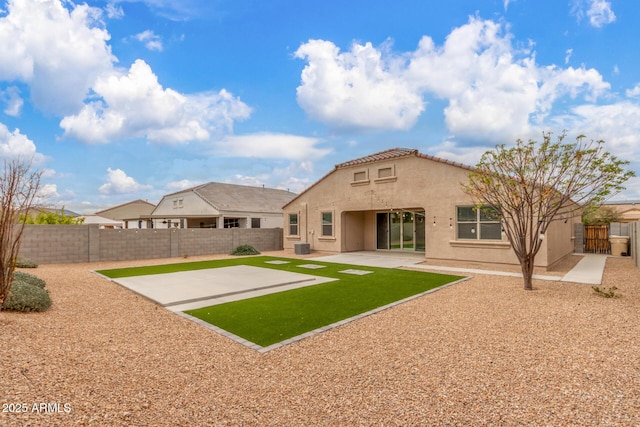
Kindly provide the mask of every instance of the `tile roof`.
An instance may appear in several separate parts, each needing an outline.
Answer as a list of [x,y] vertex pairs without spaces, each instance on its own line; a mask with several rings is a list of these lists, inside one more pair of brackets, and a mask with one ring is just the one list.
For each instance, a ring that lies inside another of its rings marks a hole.
[[414,156],[427,159],[438,162],[447,164],[466,169],[471,169],[470,166],[460,163],[421,153],[416,149],[398,148],[391,149],[369,155],[342,163],[335,165],[336,169],[357,165],[390,159],[403,157]]
[[366,163],[383,160],[387,160],[393,158],[415,155],[419,154],[418,150],[414,149],[400,148],[394,148],[355,159],[336,165],[336,168],[346,167]]

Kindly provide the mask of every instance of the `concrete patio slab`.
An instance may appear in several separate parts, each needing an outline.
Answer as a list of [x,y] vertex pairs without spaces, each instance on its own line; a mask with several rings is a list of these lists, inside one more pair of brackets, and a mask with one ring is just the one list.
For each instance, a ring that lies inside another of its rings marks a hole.
[[348,270],[343,270],[338,272],[341,273],[356,275],[365,275],[373,273],[373,271],[362,270],[356,269],[346,269]]
[[347,264],[354,265],[375,267],[394,268],[403,266],[416,264],[425,261],[424,253],[402,253],[359,252],[355,253],[344,253],[313,258],[307,258],[307,260]]
[[304,264],[296,266],[300,268],[311,269],[321,269],[327,267],[323,265],[313,264]]
[[196,308],[281,291],[298,287],[314,285],[336,280],[329,278],[251,266],[240,265],[236,266],[182,272],[119,278],[113,281],[138,293],[174,311]]

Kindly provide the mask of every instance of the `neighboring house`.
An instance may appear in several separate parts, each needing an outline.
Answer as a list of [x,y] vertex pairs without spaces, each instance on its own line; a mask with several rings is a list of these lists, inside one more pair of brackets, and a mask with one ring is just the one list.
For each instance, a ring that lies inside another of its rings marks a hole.
[[96,211],[95,215],[117,221],[122,223],[123,228],[131,228],[135,229],[148,228],[152,228],[152,222],[147,218],[157,206],[144,200],[139,199],[129,202],[97,212]]
[[149,217],[153,220],[156,228],[176,227],[181,228],[283,228],[283,215],[282,206],[292,200],[295,194],[288,191],[268,188],[211,182],[164,196]]
[[[284,206],[285,218],[284,249],[293,249],[296,243],[309,243],[312,250],[332,252],[344,252],[370,250],[384,251],[423,252],[428,259],[444,259],[518,264],[517,259],[503,232],[500,221],[473,209],[473,201],[461,190],[461,184],[467,182],[470,167],[421,153],[413,149],[396,148],[339,164],[321,179]],[[566,221],[554,221],[549,227],[535,265],[549,266],[573,251],[572,231],[574,222],[580,222],[579,218],[566,218]]]
[[100,228],[107,229],[119,229],[123,228],[123,222],[121,221],[111,219],[107,218],[94,214],[87,214],[79,217],[84,219],[82,224],[98,224]]
[[615,210],[620,216],[617,222],[626,223],[635,222],[640,221],[640,201],[636,200],[632,201],[614,201],[605,203],[604,206],[609,207]]

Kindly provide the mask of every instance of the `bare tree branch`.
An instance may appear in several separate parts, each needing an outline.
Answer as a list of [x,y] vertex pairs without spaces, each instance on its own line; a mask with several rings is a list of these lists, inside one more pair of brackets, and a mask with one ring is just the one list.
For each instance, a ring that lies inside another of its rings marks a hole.
[[566,133],[562,132],[554,143],[551,139],[551,133],[544,133],[542,143],[518,140],[514,147],[508,148],[504,145],[496,146],[494,150],[486,152],[469,175],[469,182],[463,186],[463,190],[472,197],[477,206],[489,206],[500,214],[504,230],[521,265],[525,282],[525,289],[532,289],[532,276],[535,257],[542,245],[541,237],[553,221],[565,220],[576,215],[586,208],[598,205],[623,189],[623,185],[634,173],[623,168],[630,162],[620,160],[604,150],[604,141],[587,141],[584,136],[579,136],[574,144],[564,143]]
[[19,219],[22,212],[26,218],[40,187],[41,172],[31,170],[31,163],[23,160],[4,160],[3,169],[0,173],[0,309],[11,289],[14,271],[25,221]]

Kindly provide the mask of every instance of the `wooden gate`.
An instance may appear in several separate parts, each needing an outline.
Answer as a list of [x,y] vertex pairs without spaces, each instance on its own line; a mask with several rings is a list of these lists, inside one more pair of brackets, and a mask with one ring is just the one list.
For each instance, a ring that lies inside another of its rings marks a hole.
[[585,234],[584,251],[588,253],[610,254],[609,229],[608,225],[591,225],[589,226],[585,226]]

